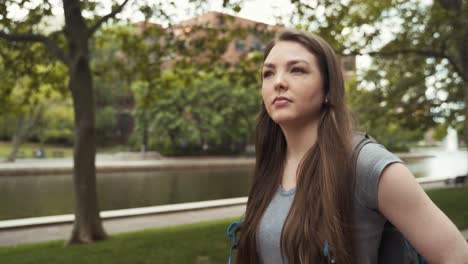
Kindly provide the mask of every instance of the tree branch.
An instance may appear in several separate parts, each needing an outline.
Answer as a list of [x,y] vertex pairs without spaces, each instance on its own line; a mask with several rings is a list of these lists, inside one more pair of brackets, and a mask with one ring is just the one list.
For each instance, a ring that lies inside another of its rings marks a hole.
[[430,57],[434,58],[447,59],[454,68],[457,73],[466,81],[468,80],[468,76],[465,76],[460,65],[458,65],[454,58],[442,52],[432,50],[406,49],[400,49],[398,50],[394,50],[378,51],[363,53],[355,51],[348,54],[343,54],[344,56],[353,55],[357,56],[358,55],[381,56],[386,57],[395,56],[393,55],[412,54],[417,55],[425,57]]
[[43,35],[35,34],[9,34],[2,31],[0,31],[0,38],[8,41],[23,42],[44,42],[47,37]]
[[57,31],[52,33],[49,37],[39,34],[10,34],[0,31],[0,39],[3,39],[7,41],[16,42],[39,42],[44,44],[49,51],[61,61],[66,64],[68,64],[68,60],[64,52],[56,43],[55,38],[58,34],[62,33],[62,31]]
[[453,11],[459,14],[460,13],[461,13],[463,2],[462,0],[439,0],[437,1],[445,10],[449,11]]
[[60,48],[57,44],[57,37],[64,32],[63,28],[62,30],[58,30],[54,32],[52,32],[44,43],[51,53],[52,52],[59,60],[68,65],[69,61],[69,60],[66,54],[63,49]]
[[69,60],[64,51],[57,45],[56,41],[53,40],[49,38],[48,37],[44,43],[44,44],[50,52],[54,55],[61,61],[67,65],[69,64]]
[[117,14],[122,11],[124,6],[128,3],[129,0],[125,0],[123,3],[113,10],[112,11],[112,12],[102,17],[93,25],[88,29],[88,36],[91,36],[103,23],[112,18],[116,16],[116,14]]

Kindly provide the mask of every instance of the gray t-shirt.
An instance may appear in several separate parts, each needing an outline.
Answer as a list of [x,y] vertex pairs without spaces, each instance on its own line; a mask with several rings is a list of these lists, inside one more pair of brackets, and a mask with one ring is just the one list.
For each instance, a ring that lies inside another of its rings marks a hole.
[[[403,163],[399,158],[387,150],[381,145],[374,143],[369,143],[364,146],[359,154],[357,161],[356,176],[356,188],[354,193],[353,206],[353,217],[358,254],[361,258],[359,264],[377,264],[378,250],[384,225],[386,221],[385,217],[378,211],[377,199],[378,185],[382,172],[389,164],[397,162]],[[257,248],[262,263],[268,264],[287,263],[282,260],[280,244],[281,233],[284,222],[287,216],[295,195],[295,188],[286,191],[280,186],[266,210],[261,220],[257,236]]]

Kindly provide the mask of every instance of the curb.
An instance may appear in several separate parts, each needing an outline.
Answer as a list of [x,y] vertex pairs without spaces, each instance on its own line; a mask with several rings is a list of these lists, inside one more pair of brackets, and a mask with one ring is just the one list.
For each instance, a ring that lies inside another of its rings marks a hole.
[[[180,212],[190,211],[237,205],[243,205],[247,203],[247,197],[241,197],[237,198],[223,199],[198,202],[185,203],[147,207],[136,208],[105,211],[100,212],[101,220],[140,216]],[[68,214],[66,215],[62,215],[39,217],[8,220],[0,221],[0,231],[12,229],[51,225],[59,224],[72,223],[74,220],[74,214]]]
[[[249,158],[243,158],[225,159],[221,158],[219,159],[186,159],[148,160],[126,161],[122,160],[104,161],[96,161],[96,170],[98,173],[109,172],[123,172],[146,171],[168,170],[189,169],[222,168],[229,168],[254,166],[256,160]],[[63,161],[65,162],[24,163],[0,164],[0,176],[10,176],[64,174],[69,174],[73,173],[73,161]]]

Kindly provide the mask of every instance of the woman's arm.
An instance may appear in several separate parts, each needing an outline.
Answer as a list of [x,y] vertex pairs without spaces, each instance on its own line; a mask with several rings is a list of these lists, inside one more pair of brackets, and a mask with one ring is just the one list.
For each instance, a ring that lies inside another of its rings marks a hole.
[[378,208],[383,215],[398,228],[419,253],[430,263],[441,263],[468,264],[468,244],[454,224],[450,220],[430,199],[421,187],[416,181],[413,175],[406,166],[400,163],[393,163],[386,168],[382,173],[378,189]]

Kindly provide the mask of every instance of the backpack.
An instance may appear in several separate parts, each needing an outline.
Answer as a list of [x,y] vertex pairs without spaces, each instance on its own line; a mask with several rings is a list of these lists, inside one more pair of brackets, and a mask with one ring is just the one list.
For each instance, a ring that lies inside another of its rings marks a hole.
[[[407,264],[427,264],[427,261],[415,251],[411,245],[391,222],[387,221],[384,226],[384,227],[378,251],[378,264],[392,264],[396,263]],[[353,167],[357,169],[357,158],[362,148],[369,143],[376,143],[378,142],[366,133],[358,132],[353,132],[353,152],[352,156]]]
[[[378,252],[378,264],[393,264],[397,263],[402,264],[427,264],[427,261],[423,257],[419,255],[411,245],[404,237],[394,225],[387,221],[384,226]],[[365,145],[369,143],[376,143],[378,142],[366,133],[360,132],[353,132],[353,149],[352,158],[353,168],[357,168],[357,159],[360,152]],[[227,235],[231,240],[231,247],[228,260],[228,264],[231,264],[232,258],[232,253],[237,247],[238,240],[236,235],[242,226],[242,219],[239,221],[235,221],[230,224],[227,230]],[[327,257],[329,263],[336,263],[333,257],[331,247],[326,241],[324,241],[323,252],[323,256]]]

